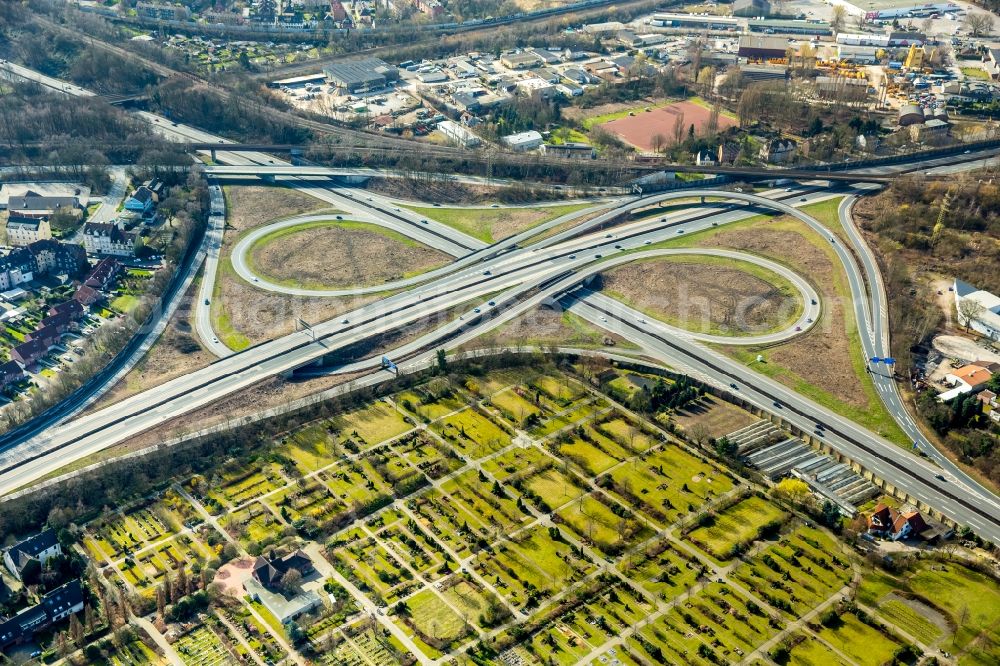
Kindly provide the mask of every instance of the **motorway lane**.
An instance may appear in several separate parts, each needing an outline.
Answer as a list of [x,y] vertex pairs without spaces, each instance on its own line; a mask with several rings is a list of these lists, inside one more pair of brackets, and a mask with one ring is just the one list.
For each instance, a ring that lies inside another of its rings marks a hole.
[[[840,220],[859,256],[867,279],[870,310],[867,314],[867,324],[872,331],[872,336],[862,336],[863,353],[866,361],[874,357],[885,358],[892,355],[889,339],[889,324],[885,285],[873,253],[855,225],[851,212],[857,197],[852,196],[843,200],[838,211]],[[893,373],[883,364],[868,363],[870,374],[882,401],[893,418],[917,449],[925,454],[944,470],[944,476],[950,481],[962,485],[992,500],[994,508],[1000,513],[1000,503],[992,492],[964,471],[941,451],[937,449],[923,433],[905,406]]]
[[[811,401],[773,380],[762,376],[725,356],[689,340],[673,337],[670,331],[654,322],[640,326],[624,306],[613,299],[597,299],[596,304],[590,300],[592,292],[581,290],[566,298],[570,311],[641,346],[657,358],[670,364],[675,358],[701,376],[712,378],[714,384],[730,391],[768,412],[779,411],[773,404],[776,399],[782,406],[778,413],[805,432],[813,432],[818,421],[824,423],[826,432],[822,439],[888,481],[940,510],[961,524],[968,524],[986,539],[1000,545],[1000,516],[976,496],[973,500],[987,513],[993,512],[990,519],[974,513],[939,489],[944,486],[950,493],[961,490],[940,483],[936,476],[939,471],[927,462],[900,452],[899,447],[870,433],[852,422]],[[856,445],[853,441],[861,441],[878,453],[877,459]],[[730,389],[730,383],[736,383],[737,389]],[[850,439],[836,433],[846,434]]]
[[[226,216],[224,212],[220,215],[214,214],[209,217],[205,241],[206,257],[195,305],[195,317],[196,331],[203,345],[215,356],[222,357],[230,355],[234,352],[218,338],[212,327],[211,310],[211,302],[214,297],[214,288],[216,281],[226,221]],[[220,186],[210,180],[209,193],[213,211],[225,210],[225,198]]]

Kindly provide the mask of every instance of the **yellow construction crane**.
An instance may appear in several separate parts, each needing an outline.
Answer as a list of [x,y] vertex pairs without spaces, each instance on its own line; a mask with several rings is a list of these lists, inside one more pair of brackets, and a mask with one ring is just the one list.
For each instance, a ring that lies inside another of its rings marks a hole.
[[915,44],[911,44],[903,66],[910,70],[918,69],[922,69],[925,53],[923,47],[919,47]]

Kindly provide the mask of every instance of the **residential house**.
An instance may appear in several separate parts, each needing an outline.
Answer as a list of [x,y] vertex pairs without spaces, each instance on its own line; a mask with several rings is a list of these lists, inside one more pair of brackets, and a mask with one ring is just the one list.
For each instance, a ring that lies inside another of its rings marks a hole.
[[919,536],[929,528],[919,511],[912,509],[899,511],[880,502],[868,518],[868,532],[896,540]]
[[717,162],[720,164],[733,164],[738,159],[740,152],[740,146],[738,143],[730,141],[725,141],[719,145],[717,156]]
[[43,275],[67,274],[70,278],[75,278],[85,272],[89,265],[87,261],[85,249],[76,243],[64,243],[50,239],[34,241],[27,247],[34,258],[36,272]]
[[140,235],[134,231],[125,231],[116,223],[86,223],[83,228],[82,234],[83,244],[88,253],[96,255],[106,255],[134,257],[142,243]]
[[69,322],[67,318],[63,317],[58,317],[49,325],[42,324],[34,330],[24,335],[25,343],[37,341],[46,345],[46,348],[52,347],[60,342],[62,334],[68,330]]
[[73,299],[85,307],[90,306],[99,301],[103,298],[103,294],[92,287],[87,285],[80,285],[74,294]]
[[961,395],[976,392],[984,388],[996,370],[1000,369],[1000,365],[986,362],[975,362],[960,367],[945,375],[944,381],[953,388],[938,396],[940,401],[947,402]]
[[120,262],[112,257],[106,257],[98,262],[86,277],[84,281],[84,285],[100,291],[106,291],[112,287],[122,267]]
[[997,409],[997,394],[987,389],[981,392],[976,396],[985,408],[987,406]]
[[124,204],[125,210],[145,216],[149,214],[153,209],[155,205],[154,194],[150,189],[144,185],[137,188],[126,200]]
[[157,204],[163,201],[166,197],[168,193],[168,189],[163,181],[157,178],[153,178],[144,182],[143,186],[150,190],[153,196],[153,201]]
[[83,209],[80,200],[77,196],[44,196],[29,192],[24,195],[9,197],[7,207],[12,216],[16,214],[27,216],[50,216],[57,212],[66,211],[78,213]]
[[773,164],[781,164],[790,162],[795,159],[797,152],[797,145],[795,141],[791,139],[784,139],[776,138],[765,143],[761,148],[759,152],[759,157],[768,163]]
[[76,613],[82,612],[84,607],[84,598],[82,586],[79,580],[73,580],[46,594],[36,606],[25,609],[9,619],[0,620],[0,650],[5,650],[9,647],[29,641],[38,633],[46,629]]
[[3,558],[5,564],[9,571],[20,581],[23,570],[31,561],[37,561],[42,567],[50,558],[63,553],[54,529],[48,529],[15,544],[4,551]]
[[715,166],[716,162],[713,158],[710,152],[706,151],[699,151],[696,156],[695,161],[696,166]]
[[42,358],[46,356],[51,345],[39,339],[29,341],[25,342],[12,348],[10,352],[11,358],[23,367],[27,368],[33,365]]
[[156,20],[184,21],[190,19],[190,10],[186,7],[177,4],[153,2],[145,2],[141,1],[136,4],[135,8],[137,16],[147,19]]
[[51,229],[47,216],[27,216],[11,213],[6,225],[7,244],[16,247],[22,247],[37,241],[52,238]]
[[0,388],[5,388],[11,384],[15,383],[21,380],[24,375],[23,370],[19,364],[15,361],[11,360],[4,363],[0,364]]
[[[33,340],[36,334],[41,338],[43,331],[53,331],[60,335],[78,328],[77,324],[78,320],[71,312],[65,311],[59,313],[50,315],[42,319],[39,324],[39,328],[35,332],[25,335],[25,340],[29,340],[29,335]],[[77,302],[73,301],[73,303],[82,308]]]
[[48,316],[52,316],[66,314],[75,320],[79,320],[84,314],[84,309],[80,303],[74,300],[70,300],[51,307],[48,312]]
[[34,279],[34,273],[37,266],[33,254],[27,249],[19,246],[0,259],[0,290],[7,291]]

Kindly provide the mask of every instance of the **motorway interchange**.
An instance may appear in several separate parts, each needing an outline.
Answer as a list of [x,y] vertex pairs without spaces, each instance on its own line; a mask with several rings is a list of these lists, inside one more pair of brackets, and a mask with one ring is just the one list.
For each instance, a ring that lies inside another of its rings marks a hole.
[[[242,151],[236,145],[232,151],[215,151],[218,163],[255,168],[255,173],[310,194],[345,211],[350,219],[383,225],[455,257],[454,263],[416,277],[363,290],[293,293],[329,296],[400,289],[404,290],[331,320],[234,354],[213,334],[207,304],[214,280],[202,280],[196,330],[220,361],[76,420],[67,420],[72,410],[32,431],[0,453],[0,495],[21,489],[71,463],[268,378],[306,366],[342,348],[402,326],[436,317],[443,324],[388,353],[404,371],[427,364],[438,347],[456,347],[544,303],[561,303],[589,321],[642,347],[644,355],[732,392],[760,409],[778,414],[795,427],[818,438],[883,479],[990,540],[1000,544],[1000,504],[995,496],[965,475],[925,440],[903,407],[892,377],[875,371],[872,376],[880,395],[893,417],[921,449],[942,466],[937,467],[701,343],[711,341],[646,318],[620,302],[581,287],[582,282],[612,266],[672,252],[647,247],[689,233],[749,217],[763,207],[797,217],[830,240],[848,277],[865,357],[889,355],[884,291],[874,258],[850,222],[850,206],[856,196],[875,186],[856,186],[847,191],[840,213],[854,248],[845,248],[834,233],[796,207],[845,194],[810,182],[793,191],[774,190],[759,196],[719,190],[685,190],[644,197],[627,197],[573,213],[490,246],[400,206],[388,198],[330,185],[328,179],[290,175],[289,165],[268,155]],[[884,168],[885,174],[909,169],[948,174],[993,162],[993,152]],[[806,305],[794,325],[772,336],[787,337],[806,332],[823,305],[807,281],[783,268]],[[658,218],[626,222],[628,212],[667,200],[703,196],[702,204]],[[225,218],[214,214],[201,249],[208,277],[217,271]],[[218,137],[143,113],[157,130],[179,142],[222,142]],[[383,381],[378,356],[327,370],[333,372],[371,371],[362,384]],[[236,273],[259,288],[288,291],[253,275],[243,260],[248,244],[233,251]],[[532,238],[602,206],[608,211],[532,244]],[[217,182],[212,186],[213,201],[222,201]],[[762,264],[759,257],[730,256]]]

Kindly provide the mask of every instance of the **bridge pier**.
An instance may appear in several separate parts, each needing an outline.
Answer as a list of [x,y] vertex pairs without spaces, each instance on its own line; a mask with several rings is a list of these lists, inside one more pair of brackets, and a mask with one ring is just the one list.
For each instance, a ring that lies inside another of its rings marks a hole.
[[211,159],[214,164],[217,160],[216,157],[217,157],[216,153],[216,149],[212,148],[210,152]]

